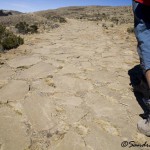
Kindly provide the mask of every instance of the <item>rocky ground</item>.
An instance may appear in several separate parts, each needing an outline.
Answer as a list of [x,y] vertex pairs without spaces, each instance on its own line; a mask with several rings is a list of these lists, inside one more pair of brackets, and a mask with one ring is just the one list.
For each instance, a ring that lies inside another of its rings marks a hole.
[[[133,35],[126,33],[127,25],[117,26],[106,29],[102,28],[102,23],[97,24],[93,22],[79,21],[69,18],[68,23],[55,30],[35,35],[28,35],[26,38],[26,43],[18,48],[10,51],[0,56],[0,142],[0,150],[111,150],[129,149],[120,147],[123,141],[129,141],[133,140],[137,142],[143,143],[150,140],[138,132],[136,125],[140,118],[139,114],[143,112],[134,95],[129,85],[130,78],[127,72],[139,63],[136,51],[136,41]],[[139,150],[144,149],[139,147],[131,148]]]

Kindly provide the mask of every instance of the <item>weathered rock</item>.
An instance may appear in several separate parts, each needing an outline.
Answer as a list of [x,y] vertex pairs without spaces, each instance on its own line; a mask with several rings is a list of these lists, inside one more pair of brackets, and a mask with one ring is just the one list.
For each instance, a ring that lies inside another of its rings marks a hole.
[[1,121],[0,130],[0,149],[3,150],[25,150],[30,144],[30,137],[28,137],[26,133],[26,129],[25,125],[21,122],[21,116],[17,115],[13,110],[7,107],[2,107],[4,108],[0,108],[0,123]]
[[113,135],[113,136],[109,134],[105,133],[106,132],[102,130],[97,127],[96,125],[92,124],[90,127],[90,131],[88,135],[84,138],[87,146],[88,146],[93,150],[109,150],[111,149],[116,150],[114,149],[120,150],[122,149],[121,145],[121,141],[122,142],[124,141],[118,137]]
[[88,75],[87,75],[89,79],[90,79],[96,82],[103,83],[108,83],[116,81],[115,80],[115,74],[112,73],[105,70],[100,70],[102,71],[93,72]]
[[55,82],[54,84],[53,80],[49,80],[52,78],[46,78],[44,79],[32,82],[31,90],[34,90],[39,91],[45,93],[54,93],[56,91]]
[[85,116],[86,116],[87,113],[88,115],[88,111],[83,109],[82,107],[69,106],[65,106],[64,109],[66,113],[65,116],[66,116],[65,120],[68,124],[72,124],[79,121]]
[[23,56],[17,57],[9,61],[8,60],[8,65],[14,68],[26,66],[30,66],[35,64],[41,61],[41,60],[38,56],[34,56],[33,55],[29,56]]
[[27,79],[25,80],[37,79],[46,77],[51,74],[53,73],[54,67],[51,65],[43,62],[39,62],[41,63],[36,64],[30,68],[23,71],[22,71],[16,75],[16,78],[19,79]]
[[[76,133],[71,131],[69,131],[65,136],[63,139],[56,147],[52,148],[52,150],[72,150],[70,149],[77,150],[91,150],[87,147],[86,146],[83,139]],[[50,148],[49,150],[51,150]]]
[[57,118],[55,118],[55,113],[56,115],[55,108],[55,107],[53,103],[51,98],[43,95],[44,94],[34,92],[30,95],[23,101],[22,100],[22,105],[24,110],[23,110],[26,115],[28,120],[30,121],[33,128],[37,131],[47,130],[53,128],[56,124]]
[[54,81],[58,90],[63,91],[67,91],[73,93],[80,92],[78,91],[83,92],[87,92],[93,89],[93,86],[91,82],[89,81],[77,78],[68,76],[59,76],[57,77],[58,76],[54,77]]
[[74,73],[80,73],[81,72],[80,68],[75,66],[76,65],[70,65],[70,64],[66,66],[62,69],[61,70],[60,72],[59,70],[59,74],[68,74],[71,73],[69,74]]
[[0,68],[0,80],[7,80],[11,78],[14,73],[14,72],[10,67],[4,66]]
[[10,101],[14,101],[23,100],[25,96],[29,90],[29,85],[25,82],[27,81],[12,80],[1,89],[0,90],[0,101],[1,103],[5,103]]
[[72,96],[68,96],[62,95],[64,96],[60,95],[55,97],[58,99],[57,100],[56,103],[61,104],[67,106],[77,106],[82,105],[80,104],[84,101],[79,97]]
[[42,47],[44,48],[33,49],[32,52],[33,53],[37,54],[46,55],[50,54],[52,50],[51,49],[47,47]]

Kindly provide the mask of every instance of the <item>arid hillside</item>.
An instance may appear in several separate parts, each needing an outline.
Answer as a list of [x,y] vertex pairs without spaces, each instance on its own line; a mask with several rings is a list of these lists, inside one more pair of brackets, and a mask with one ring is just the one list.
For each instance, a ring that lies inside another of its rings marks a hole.
[[86,19],[95,21],[102,20],[102,19],[114,21],[117,20],[121,23],[129,23],[133,22],[132,13],[131,7],[110,7],[94,6],[90,6],[88,7],[67,7],[54,10],[40,11],[42,12],[36,12],[36,14],[47,18],[50,15],[57,14],[61,16],[68,17],[66,18],[79,19]]
[[86,19],[92,21],[99,21],[104,20],[111,21],[115,23],[117,23],[117,22],[121,24],[126,23],[132,23],[133,21],[132,12],[131,7],[110,7],[94,6],[91,6],[87,7],[71,7],[61,8],[53,10],[40,11],[38,12],[25,14],[21,14],[13,16],[1,17],[0,19],[0,23],[7,25],[13,25],[20,21],[25,21],[29,23],[32,23],[37,22],[41,24],[42,24],[53,21],[52,18],[54,16],[59,16],[72,19]]

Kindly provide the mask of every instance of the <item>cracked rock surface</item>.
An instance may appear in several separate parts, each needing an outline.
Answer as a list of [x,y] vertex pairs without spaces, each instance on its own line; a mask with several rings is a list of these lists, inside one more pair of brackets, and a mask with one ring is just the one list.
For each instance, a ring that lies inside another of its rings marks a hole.
[[[55,30],[44,33],[32,35],[27,35],[25,44],[0,56],[0,60],[4,62],[0,64],[0,150],[111,150],[122,150],[121,142],[134,140],[138,142],[150,141],[148,138],[138,133],[136,125],[138,120],[140,119],[139,115],[142,111],[135,98],[129,86],[130,80],[128,74],[128,70],[138,64],[138,58],[136,52],[136,41],[133,35],[129,35],[125,32],[127,27],[125,24],[119,27],[111,28],[107,30],[93,22],[85,22],[69,19],[68,22]],[[137,150],[142,148],[136,147]]]

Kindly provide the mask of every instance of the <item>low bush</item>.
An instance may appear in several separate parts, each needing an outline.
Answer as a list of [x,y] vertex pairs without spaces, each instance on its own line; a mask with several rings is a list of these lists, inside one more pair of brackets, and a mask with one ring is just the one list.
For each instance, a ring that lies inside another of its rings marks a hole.
[[17,28],[19,33],[23,34],[32,33],[37,33],[38,27],[37,25],[30,25],[25,22],[18,22],[20,23],[16,24],[15,28]]
[[26,34],[29,32],[29,25],[25,22],[21,22],[17,24],[16,24],[15,28],[17,28],[19,32],[19,33]]
[[118,25],[119,23],[119,19],[115,17],[112,17],[111,20],[114,24]]
[[50,15],[46,18],[55,22],[64,23],[68,22],[67,21],[66,19],[58,15],[52,16]]
[[22,38],[19,36],[17,36],[11,32],[6,29],[7,28],[1,25],[0,26],[0,51],[7,50],[14,48],[16,48],[20,45],[24,44],[24,42],[23,38]]
[[62,23],[66,23],[67,22],[65,18],[61,17],[59,17],[59,22]]
[[5,26],[0,25],[0,39],[4,36],[6,29],[6,27],[3,27]]
[[37,25],[32,25],[29,27],[29,31],[32,33],[37,33],[38,28]]

